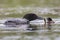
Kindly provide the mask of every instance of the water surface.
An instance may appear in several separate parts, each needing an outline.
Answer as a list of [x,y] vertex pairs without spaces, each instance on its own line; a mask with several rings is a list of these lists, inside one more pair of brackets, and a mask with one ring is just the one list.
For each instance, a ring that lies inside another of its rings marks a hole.
[[[21,29],[21,26],[17,27],[6,27],[2,24],[0,24],[0,40],[60,40],[60,19],[54,19],[55,22],[56,20],[55,24],[52,25],[51,28],[52,26],[51,30],[48,30],[47,27],[43,27],[41,26],[39,27],[38,25],[39,29],[37,30],[32,31],[26,30],[25,31],[26,28],[24,27],[28,25],[23,25]],[[2,20],[1,22],[3,23]],[[42,29],[41,30],[41,28],[42,28]]]

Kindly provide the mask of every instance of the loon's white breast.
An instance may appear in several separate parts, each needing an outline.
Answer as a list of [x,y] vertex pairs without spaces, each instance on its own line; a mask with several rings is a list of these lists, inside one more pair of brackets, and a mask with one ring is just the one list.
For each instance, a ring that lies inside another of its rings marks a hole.
[[44,20],[41,20],[37,19],[29,22],[31,23],[29,24],[34,25],[44,25]]

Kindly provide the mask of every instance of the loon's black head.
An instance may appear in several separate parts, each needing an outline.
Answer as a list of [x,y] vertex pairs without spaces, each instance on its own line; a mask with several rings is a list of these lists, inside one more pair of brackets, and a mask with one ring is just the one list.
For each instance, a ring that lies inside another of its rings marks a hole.
[[24,15],[24,17],[22,17],[30,21],[37,19],[38,19],[38,16],[36,14],[32,13],[27,13],[29,14]]
[[47,19],[48,21],[52,21],[52,18],[48,17]]

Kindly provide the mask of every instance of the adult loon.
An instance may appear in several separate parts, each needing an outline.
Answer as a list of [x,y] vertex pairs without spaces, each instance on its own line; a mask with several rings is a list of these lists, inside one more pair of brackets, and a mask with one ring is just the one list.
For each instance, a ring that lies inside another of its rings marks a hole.
[[46,20],[44,18],[40,17],[39,18],[36,14],[32,13],[27,13],[29,14],[26,14],[22,17],[24,18],[18,19],[14,18],[16,19],[9,19],[3,24],[10,26],[16,27],[16,25],[22,25],[26,24],[30,25],[30,22],[37,19],[45,21],[43,22],[46,23]]

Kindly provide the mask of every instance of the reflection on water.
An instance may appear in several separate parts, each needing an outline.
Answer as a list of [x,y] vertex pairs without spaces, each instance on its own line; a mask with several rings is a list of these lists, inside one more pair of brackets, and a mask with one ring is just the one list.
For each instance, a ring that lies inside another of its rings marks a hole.
[[[35,31],[29,31],[29,30],[21,30],[21,29],[19,29],[19,27],[16,27],[16,28],[15,27],[11,27],[11,28],[10,27],[7,27],[7,28],[6,27],[2,27],[3,25],[1,26],[1,28],[0,28],[0,40],[60,40],[60,24],[55,24],[51,26],[52,27],[51,30],[48,30],[47,28],[42,28],[42,29],[40,29],[40,26],[38,30],[35,30]],[[3,28],[5,28],[4,31]],[[25,26],[25,25],[24,25]],[[9,28],[10,28],[10,29]],[[8,29],[9,29],[9,30]]]

